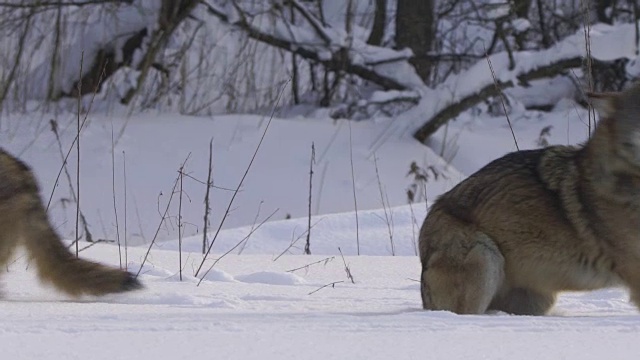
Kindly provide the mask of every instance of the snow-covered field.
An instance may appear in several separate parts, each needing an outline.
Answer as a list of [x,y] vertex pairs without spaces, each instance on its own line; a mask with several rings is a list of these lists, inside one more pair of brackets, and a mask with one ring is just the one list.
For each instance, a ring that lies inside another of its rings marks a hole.
[[[543,317],[521,317],[498,314],[479,316],[460,316],[445,312],[424,312],[420,307],[418,276],[419,262],[416,256],[350,256],[328,255],[286,255],[274,260],[278,253],[228,255],[219,262],[200,285],[192,275],[201,258],[198,253],[184,254],[184,277],[181,283],[177,277],[178,253],[172,250],[153,249],[141,276],[147,288],[138,292],[96,299],[68,300],[39,285],[22,259],[11,265],[4,279],[5,300],[1,302],[3,312],[0,335],[2,358],[17,359],[362,359],[636,359],[639,350],[640,315],[626,301],[627,296],[622,290],[608,290],[585,294],[568,294],[561,297],[552,315]],[[87,257],[118,265],[118,252],[115,246],[97,245],[81,253]],[[130,270],[138,271],[146,248],[136,247],[128,250]],[[326,229],[320,239],[339,237],[348,228],[334,224],[333,230]],[[346,262],[356,283],[351,283],[344,271]],[[271,245],[274,249],[287,244],[272,238]],[[273,223],[271,231],[282,226]]]
[[[209,158],[209,141],[213,139],[211,206],[210,227],[218,226],[269,122],[270,116],[232,115],[209,117],[192,117],[152,112],[131,117],[124,114],[90,115],[81,133],[80,198],[81,207],[94,238],[115,240],[118,234],[127,235],[129,242],[138,244],[150,242],[160,223],[181,165],[186,159],[182,209],[183,235],[202,234],[205,197]],[[427,183],[428,198],[432,198],[454,186],[464,176],[447,164],[430,149],[398,131],[393,119],[349,123],[330,119],[306,119],[301,117],[289,119],[274,118],[267,129],[264,140],[224,223],[224,227],[229,228],[263,222],[273,212],[272,220],[307,216],[309,209],[309,168],[313,143],[315,155],[311,210],[314,215],[350,211],[354,210],[354,181],[358,210],[382,208],[381,186],[385,203],[394,206],[407,204],[406,190],[412,180],[406,176],[413,161],[420,167],[434,166],[443,175]],[[44,199],[49,199],[62,164],[61,149],[49,125],[49,115],[34,114],[1,119],[0,140],[4,148],[19,156],[34,168],[40,182]],[[75,229],[75,205],[64,172],[56,187],[49,212],[65,237],[73,238]],[[179,194],[175,194],[170,203],[166,222],[158,234],[158,240],[172,240],[178,237]],[[73,113],[56,116],[64,155],[70,150],[76,133],[77,119]],[[74,190],[77,158],[73,147],[67,165]],[[126,232],[124,228],[125,211],[128,222]],[[351,151],[353,155],[353,178],[351,167]],[[376,176],[376,161],[380,180]]]
[[[236,188],[269,121],[269,117],[252,116],[186,117],[151,112],[133,117],[93,114],[81,135],[81,206],[95,239],[130,241],[125,255],[131,272],[141,271],[144,291],[101,298],[69,299],[38,283],[22,256],[12,263],[4,277],[3,314],[0,335],[3,359],[318,359],[636,359],[639,351],[640,315],[627,301],[627,294],[619,289],[562,295],[549,317],[518,317],[500,313],[481,316],[459,316],[445,312],[421,311],[418,279],[420,266],[416,253],[417,232],[428,208],[423,201],[408,206],[405,192],[412,180],[407,175],[411,162],[436,168],[441,174],[426,184],[429,201],[490,160],[516,148],[504,117],[490,116],[480,107],[480,113],[467,112],[435,134],[427,148],[406,135],[409,125],[405,118],[352,122],[350,140],[348,122],[320,118],[273,119],[256,158],[198,278],[193,277],[202,260],[202,222],[209,139],[214,138],[212,211],[210,241]],[[0,135],[3,146],[32,165],[42,185],[42,197],[48,200],[61,164],[60,150],[48,124],[49,115],[30,115],[3,119]],[[586,111],[568,102],[546,114],[515,109],[510,116],[520,149],[537,147],[542,128],[553,126],[544,138],[550,143],[577,143],[587,138]],[[55,225],[67,240],[73,237],[75,207],[70,199],[69,183],[64,172],[54,194],[50,214]],[[186,160],[182,207],[183,239],[180,247],[177,238],[180,192],[174,193],[165,222],[161,220],[181,163]],[[81,255],[118,266],[120,250],[115,244],[99,244],[82,251]],[[312,190],[311,255],[302,255],[308,223],[309,160],[314,142],[316,158]],[[63,154],[71,148],[76,118],[69,114],[55,116],[60,127]],[[75,149],[69,160],[69,174],[75,187]],[[357,225],[353,197],[354,180],[358,204]],[[159,234],[145,261],[145,255],[156,230]],[[380,181],[376,175],[374,155],[378,162]],[[198,286],[199,278],[215,263]],[[344,269],[349,266],[353,284]],[[350,170],[353,151],[354,177]],[[178,249],[183,249],[181,264]]]

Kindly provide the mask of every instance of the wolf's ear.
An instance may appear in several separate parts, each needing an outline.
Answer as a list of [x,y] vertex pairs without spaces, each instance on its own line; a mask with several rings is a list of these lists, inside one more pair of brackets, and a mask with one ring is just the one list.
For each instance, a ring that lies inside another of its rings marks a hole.
[[601,93],[587,92],[586,94],[591,104],[597,111],[601,118],[611,118],[614,114],[617,107],[617,103],[618,97],[616,93]]

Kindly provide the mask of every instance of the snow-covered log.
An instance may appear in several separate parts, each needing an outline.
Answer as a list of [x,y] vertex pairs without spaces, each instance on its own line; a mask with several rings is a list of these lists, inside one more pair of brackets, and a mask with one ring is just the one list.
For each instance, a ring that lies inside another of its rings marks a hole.
[[[522,51],[511,54],[516,63],[513,69],[509,69],[509,55],[505,52],[491,55],[462,72],[452,76],[434,89],[424,88],[418,109],[422,112],[420,118],[427,120],[417,125],[413,133],[416,139],[423,142],[449,120],[483,100],[496,95],[503,89],[527,82],[535,79],[555,76],[571,68],[580,67],[588,56],[584,31],[580,30],[573,35],[566,38],[548,49],[537,51]],[[640,59],[637,50],[640,46],[635,36],[635,24],[613,25],[600,24],[591,28],[589,36],[590,46],[590,55],[594,60],[607,61],[622,59],[629,59],[631,64],[640,67]],[[489,62],[494,69],[495,79],[490,70]]]

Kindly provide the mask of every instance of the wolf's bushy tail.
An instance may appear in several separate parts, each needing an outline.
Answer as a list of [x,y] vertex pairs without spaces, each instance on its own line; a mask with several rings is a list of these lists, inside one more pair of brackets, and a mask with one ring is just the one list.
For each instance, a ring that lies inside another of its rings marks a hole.
[[31,198],[24,215],[22,231],[22,238],[31,258],[36,264],[39,277],[42,281],[52,284],[58,289],[72,296],[89,295],[101,295],[138,289],[142,287],[141,283],[131,273],[94,262],[77,258],[66,247],[50,224],[45,210],[36,194]]
[[133,275],[125,271],[109,267],[93,262],[76,258],[66,247],[50,224],[45,208],[39,195],[39,188],[34,175],[29,166],[0,148],[0,266],[5,265],[9,260],[14,249],[24,243],[31,258],[36,264],[40,279],[53,285],[60,290],[72,296],[89,295],[100,295],[137,289],[143,287]]

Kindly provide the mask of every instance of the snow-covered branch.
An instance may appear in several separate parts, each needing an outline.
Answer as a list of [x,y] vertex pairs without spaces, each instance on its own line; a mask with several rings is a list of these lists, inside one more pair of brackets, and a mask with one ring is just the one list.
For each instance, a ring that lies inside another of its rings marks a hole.
[[[31,71],[28,80],[28,85],[32,97],[39,99],[58,99],[63,97],[83,95],[99,91],[104,82],[121,68],[128,67],[135,69],[138,73],[134,86],[130,87],[122,99],[125,104],[135,95],[142,85],[149,70],[153,68],[166,73],[167,69],[157,62],[158,55],[163,51],[165,45],[177,27],[190,15],[192,10],[198,4],[198,0],[128,1],[114,1],[120,5],[108,11],[98,5],[91,9],[97,14],[84,21],[71,22],[65,26],[67,33],[58,34],[70,40],[54,50],[58,58],[53,61],[43,61]],[[51,73],[52,82],[50,90],[42,86],[42,79],[49,78]],[[68,2],[60,3],[65,5],[94,4],[93,0],[82,2]],[[79,72],[81,59],[83,72]],[[57,69],[54,64],[59,64]]]
[[487,84],[480,88],[475,87],[475,92],[463,95],[443,108],[435,107],[438,111],[414,133],[414,137],[421,142],[425,141],[443,125],[460,114],[484,100],[491,97],[499,95],[501,90],[531,81],[536,79],[555,76],[571,68],[579,67],[584,60],[580,57],[573,57],[575,58],[564,59],[546,66],[540,67],[516,76],[516,80],[500,81],[493,83]]
[[347,34],[341,30],[325,26],[308,11],[300,11],[305,7],[294,1],[292,6],[308,21],[309,27],[289,23],[285,23],[286,19],[282,19],[278,22],[266,21],[259,21],[264,14],[252,15],[236,3],[232,2],[233,9],[215,4],[215,1],[203,1],[208,10],[209,14],[216,16],[222,22],[242,29],[251,38],[291,52],[315,63],[320,63],[328,69],[334,71],[344,71],[376,84],[386,89],[401,90],[407,90],[423,87],[423,83],[407,60],[412,56],[411,51],[401,51],[369,45],[359,39],[354,39],[349,47],[347,40]]
[[328,46],[332,43],[330,35],[324,30],[325,26],[312,14],[308,10],[306,7],[301,4],[296,0],[290,0],[291,4],[296,10],[302,14],[302,15],[309,23],[314,29],[319,36],[325,41]]
[[[556,76],[571,68],[580,67],[587,54],[583,29],[557,43],[549,49],[538,51],[524,51],[512,53],[515,67],[510,69],[510,59],[506,52],[498,53],[479,61],[467,70],[450,77],[442,84],[433,89],[425,89],[419,107],[423,113],[421,119],[428,119],[414,130],[414,137],[423,142],[449,120],[483,100],[489,97],[497,95],[500,90],[540,78]],[[623,58],[640,60],[635,51],[638,45],[634,35],[634,24],[629,24],[612,26],[600,24],[591,29],[590,37],[591,43],[590,49],[592,58],[601,61],[609,61]],[[489,60],[497,71],[494,80],[488,65]]]
[[[120,68],[134,64],[134,53],[143,47],[147,36],[157,20],[160,9],[159,4],[148,2],[140,2],[131,5],[123,3],[110,11],[103,11],[100,6],[88,7],[89,12],[97,15],[81,20],[70,21],[65,25],[64,32],[60,31],[57,36],[66,38],[59,47],[53,49],[54,61],[42,61],[32,68],[27,79],[27,87],[33,99],[57,99],[67,96],[76,96],[79,90],[80,94],[88,94],[100,89],[102,81],[108,78]],[[42,85],[44,79],[51,79],[50,89]],[[81,58],[83,72],[79,78]],[[92,2],[81,2],[86,5]]]

